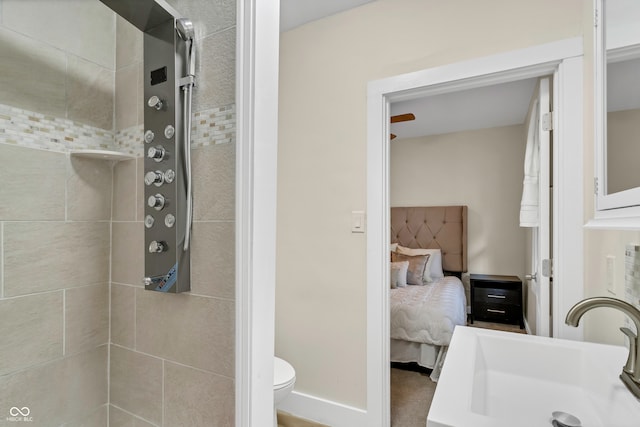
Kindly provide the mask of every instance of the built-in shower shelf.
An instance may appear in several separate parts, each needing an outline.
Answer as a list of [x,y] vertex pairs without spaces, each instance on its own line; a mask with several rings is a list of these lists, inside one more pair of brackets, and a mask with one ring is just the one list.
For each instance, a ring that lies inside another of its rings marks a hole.
[[70,152],[71,156],[76,157],[98,159],[114,161],[118,161],[134,159],[137,157],[135,155],[120,152],[105,150],[96,150],[87,149],[83,150],[73,150]]

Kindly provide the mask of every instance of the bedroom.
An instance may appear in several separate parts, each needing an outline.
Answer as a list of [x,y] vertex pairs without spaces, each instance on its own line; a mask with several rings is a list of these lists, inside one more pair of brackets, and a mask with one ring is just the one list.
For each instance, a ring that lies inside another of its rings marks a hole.
[[[415,121],[395,124],[390,129],[399,136],[390,143],[390,207],[468,205],[468,273],[462,275],[469,301],[469,274],[500,274],[524,277],[526,273],[527,243],[527,229],[519,227],[519,220],[527,130],[525,123],[537,79],[528,79],[523,81],[392,104],[390,113],[399,114],[420,109]],[[489,98],[500,101],[488,103]]]

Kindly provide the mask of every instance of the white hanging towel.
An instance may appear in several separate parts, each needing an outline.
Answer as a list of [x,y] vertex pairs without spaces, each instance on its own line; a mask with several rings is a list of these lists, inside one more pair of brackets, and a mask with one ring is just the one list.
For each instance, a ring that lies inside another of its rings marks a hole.
[[539,117],[538,100],[536,99],[533,104],[529,120],[527,134],[527,141],[524,165],[524,176],[520,215],[520,227],[537,227],[539,224],[539,173],[540,169],[539,136]]

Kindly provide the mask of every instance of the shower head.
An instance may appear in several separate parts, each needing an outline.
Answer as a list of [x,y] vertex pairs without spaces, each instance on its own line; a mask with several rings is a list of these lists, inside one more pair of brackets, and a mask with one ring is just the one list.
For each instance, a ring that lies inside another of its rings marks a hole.
[[176,20],[176,29],[179,35],[182,39],[186,41],[193,40],[195,36],[194,29],[192,21],[186,18],[181,18]]
[[176,31],[181,39],[187,43],[186,55],[187,71],[187,75],[195,76],[195,50],[194,45],[195,33],[192,21],[186,18],[179,18],[181,19],[176,19],[175,24]]

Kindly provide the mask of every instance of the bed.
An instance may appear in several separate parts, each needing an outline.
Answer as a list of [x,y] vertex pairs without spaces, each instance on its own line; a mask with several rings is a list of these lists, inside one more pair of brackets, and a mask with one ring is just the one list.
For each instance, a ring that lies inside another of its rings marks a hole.
[[[392,261],[401,261],[419,259],[416,255],[429,253],[432,261],[432,276],[430,281],[390,289],[391,355],[391,362],[414,362],[426,368],[432,369],[431,379],[437,382],[455,326],[466,324],[466,300],[464,287],[460,279],[463,272],[467,272],[467,206],[441,206],[439,207],[391,207],[391,225]],[[433,273],[441,265],[440,274]],[[394,262],[395,268],[399,263]]]

